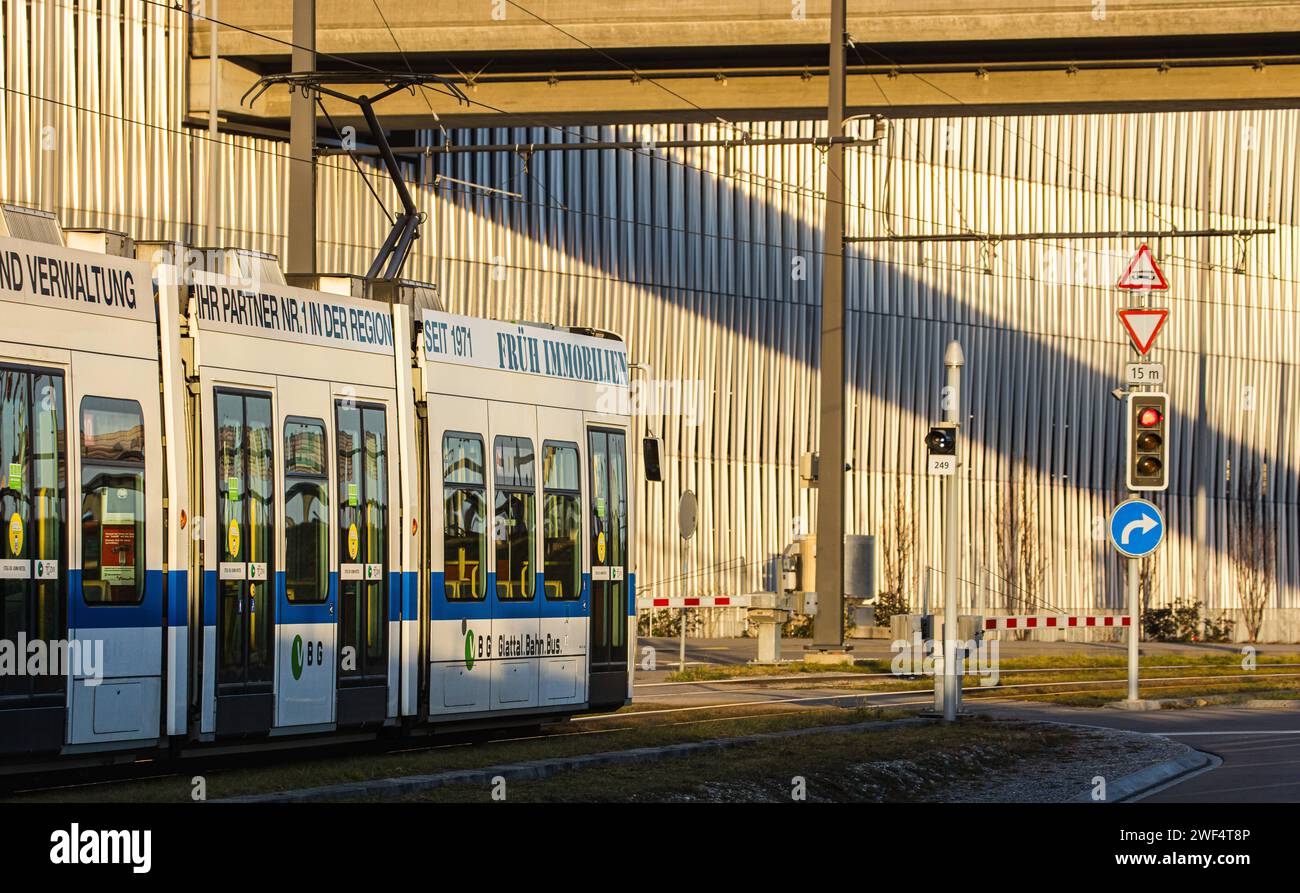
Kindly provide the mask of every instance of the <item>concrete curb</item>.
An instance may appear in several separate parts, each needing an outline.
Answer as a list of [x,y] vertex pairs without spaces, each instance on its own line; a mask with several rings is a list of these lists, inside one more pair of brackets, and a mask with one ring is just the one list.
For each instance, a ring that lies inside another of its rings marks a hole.
[[1119,803],[1129,801],[1139,796],[1150,792],[1184,776],[1212,765],[1216,758],[1203,752],[1189,749],[1189,753],[1128,775],[1106,786],[1106,800],[1093,800],[1091,789],[1077,797],[1071,802]]
[[1243,706],[1249,709],[1276,710],[1300,710],[1300,699],[1253,699],[1245,702]]
[[[1195,708],[1210,707],[1226,707],[1242,709],[1275,710],[1300,710],[1300,699],[1259,699],[1237,700],[1230,696],[1202,696],[1198,697],[1157,699],[1146,702],[1157,706],[1137,709]],[[1109,703],[1107,707],[1118,706]]]
[[1127,700],[1107,703],[1103,707],[1110,709],[1116,709],[1132,711],[1149,711],[1162,709],[1166,701],[1146,699],[1142,700],[1132,701]]
[[250,803],[301,802],[399,796],[456,784],[490,785],[496,776],[509,780],[534,780],[547,778],[563,772],[608,765],[686,756],[769,741],[819,734],[882,730],[926,723],[925,719],[908,719],[875,721],[833,726],[822,726],[678,744],[555,758],[421,775],[376,779],[264,794],[242,796],[209,801],[216,803]]

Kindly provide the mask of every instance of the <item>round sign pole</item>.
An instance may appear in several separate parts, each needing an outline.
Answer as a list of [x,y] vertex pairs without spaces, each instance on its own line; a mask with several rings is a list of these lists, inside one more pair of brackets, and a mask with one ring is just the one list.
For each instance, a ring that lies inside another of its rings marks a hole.
[[1128,652],[1128,703],[1138,702],[1138,646],[1140,631],[1140,607],[1139,596],[1140,560],[1154,552],[1163,540],[1165,533],[1165,521],[1160,509],[1148,500],[1135,496],[1116,506],[1110,515],[1109,534],[1112,544],[1126,559],[1129,619]]
[[[1141,559],[1131,557],[1128,561],[1128,595],[1130,619],[1130,628],[1128,637],[1127,700],[1131,704],[1139,701],[1139,648],[1140,626],[1139,586],[1140,564]],[[1141,307],[1150,308],[1151,293],[1149,288],[1140,289]]]
[[[689,582],[689,541],[696,531],[697,501],[694,492],[688,489],[683,493],[679,503],[679,532],[681,540],[681,573],[684,586]],[[684,605],[680,610],[679,651],[679,671],[684,672],[686,663],[687,609]]]
[[1128,637],[1128,671],[1127,675],[1128,687],[1127,700],[1131,703],[1138,702],[1139,674],[1138,670],[1139,656],[1139,631],[1140,627],[1139,592],[1139,558],[1128,558],[1128,595],[1130,619],[1130,627]]

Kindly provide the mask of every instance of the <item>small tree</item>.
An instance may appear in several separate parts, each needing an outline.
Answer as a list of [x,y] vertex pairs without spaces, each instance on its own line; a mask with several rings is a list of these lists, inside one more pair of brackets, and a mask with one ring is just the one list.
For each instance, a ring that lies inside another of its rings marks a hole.
[[1022,466],[1008,483],[1000,498],[997,524],[995,528],[996,554],[999,570],[1004,586],[1004,606],[1014,614],[1018,609],[1031,610],[1040,604],[1047,562],[1042,543],[1037,490],[1032,485],[1025,470]]
[[1022,531],[1021,552],[1021,583],[1027,601],[1034,607],[1043,604],[1042,593],[1046,576],[1047,556],[1043,544],[1043,535],[1037,488],[1031,486],[1023,473],[1020,484],[1021,516],[1025,521]]
[[1155,592],[1158,585],[1158,568],[1153,555],[1148,555],[1139,561],[1139,600],[1143,610],[1151,609]]
[[875,606],[875,623],[880,626],[888,626],[892,615],[909,612],[909,599],[914,579],[914,556],[917,537],[917,528],[915,516],[907,499],[903,476],[899,474],[894,476],[894,491],[891,499],[887,502],[881,538],[882,572],[883,589]]
[[1265,610],[1271,599],[1276,580],[1276,531],[1266,509],[1266,497],[1268,485],[1267,464],[1252,460],[1249,466],[1233,480],[1229,466],[1228,485],[1230,495],[1235,490],[1235,499],[1230,507],[1229,522],[1230,561],[1235,571],[1244,624],[1250,641],[1257,641],[1262,628]]
[[1020,597],[1019,584],[1020,570],[1019,549],[1024,521],[1015,497],[1014,482],[1009,480],[999,497],[997,519],[995,530],[996,559],[1003,589],[1004,600],[1003,609],[1015,614]]

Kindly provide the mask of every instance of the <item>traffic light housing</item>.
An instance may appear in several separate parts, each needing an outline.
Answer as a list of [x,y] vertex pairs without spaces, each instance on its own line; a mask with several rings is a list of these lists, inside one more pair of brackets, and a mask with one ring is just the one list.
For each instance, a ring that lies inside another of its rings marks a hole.
[[956,455],[957,441],[957,424],[953,422],[941,422],[931,426],[924,440],[928,451],[927,462],[928,473],[932,475],[955,475],[957,467]]
[[930,455],[939,455],[950,456],[956,454],[956,425],[951,423],[940,423],[931,427],[924,441]]
[[1126,401],[1127,415],[1127,438],[1126,485],[1129,490],[1142,492],[1163,491],[1168,488],[1169,443],[1168,430],[1168,395],[1164,393],[1141,392],[1129,394]]

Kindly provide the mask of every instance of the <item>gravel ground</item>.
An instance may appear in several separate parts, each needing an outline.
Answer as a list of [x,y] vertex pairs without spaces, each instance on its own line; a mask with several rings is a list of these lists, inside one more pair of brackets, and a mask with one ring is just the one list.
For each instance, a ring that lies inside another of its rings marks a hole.
[[[1001,746],[976,743],[910,758],[843,764],[832,771],[811,772],[807,780],[807,801],[838,802],[1066,802],[1092,789],[1097,775],[1112,784],[1129,774],[1188,753],[1191,748],[1164,738],[1124,731],[1069,727],[1069,737],[1048,753],[1023,753]],[[630,800],[650,802],[789,802],[789,785],[768,778],[750,781],[708,782],[687,793],[633,795]],[[1066,730],[1060,724],[1026,723],[1021,727],[1058,737]]]
[[1192,748],[1165,738],[1119,730],[1100,730],[1081,730],[1076,742],[1053,758],[1031,757],[1014,767],[1012,772],[968,781],[954,781],[948,785],[943,801],[948,802],[1061,802],[1070,800],[1093,788],[1093,777],[1101,776],[1111,783],[1140,770],[1188,753]]

